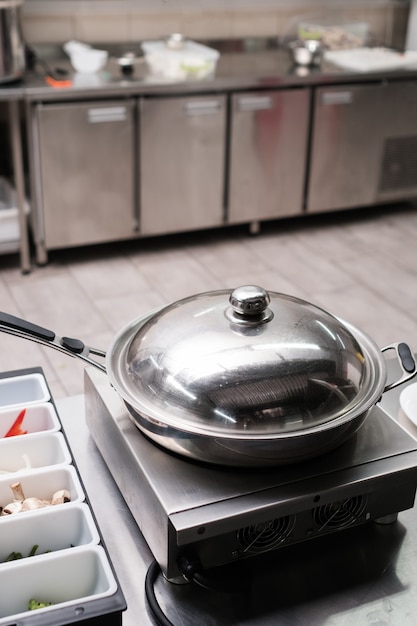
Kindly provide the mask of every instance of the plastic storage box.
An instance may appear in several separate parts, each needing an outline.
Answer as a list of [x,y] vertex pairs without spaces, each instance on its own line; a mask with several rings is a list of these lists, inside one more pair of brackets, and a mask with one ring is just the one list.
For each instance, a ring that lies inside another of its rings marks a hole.
[[186,39],[183,45],[180,49],[173,49],[168,47],[165,41],[153,41],[143,42],[141,45],[150,74],[155,77],[176,80],[193,80],[207,78],[214,75],[218,59],[220,55],[218,51],[198,43]]
[[330,20],[300,22],[298,26],[298,37],[303,40],[312,39],[320,40],[325,47],[329,50],[333,50],[352,49],[366,45],[368,38],[368,24],[364,22],[344,23],[338,23]]

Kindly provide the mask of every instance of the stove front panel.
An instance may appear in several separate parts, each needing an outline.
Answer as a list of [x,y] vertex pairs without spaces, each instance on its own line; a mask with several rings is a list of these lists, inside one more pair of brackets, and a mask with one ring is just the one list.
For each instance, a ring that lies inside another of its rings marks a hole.
[[262,491],[252,494],[175,514],[170,517],[171,567],[175,568],[178,561],[184,557],[204,569],[267,553],[289,545],[353,527],[373,520],[382,523],[396,521],[398,512],[413,507],[417,483],[417,452],[413,451],[400,456],[377,461],[359,468],[353,468]]

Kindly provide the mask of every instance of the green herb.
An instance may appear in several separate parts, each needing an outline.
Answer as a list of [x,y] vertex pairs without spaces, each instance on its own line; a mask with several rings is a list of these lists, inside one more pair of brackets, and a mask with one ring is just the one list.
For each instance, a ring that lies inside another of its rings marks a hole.
[[23,558],[23,557],[22,553],[18,552],[11,552],[5,560],[5,562],[7,562],[17,560]]
[[44,608],[52,605],[52,602],[39,601],[34,599],[30,599],[28,603],[28,610],[34,610]]
[[[5,562],[13,561],[16,560],[24,558],[21,552],[12,551],[5,560]],[[36,553],[39,546],[36,543],[31,549],[28,555],[28,557],[35,556]]]
[[34,556],[39,546],[36,543],[32,548],[29,554],[29,557]]

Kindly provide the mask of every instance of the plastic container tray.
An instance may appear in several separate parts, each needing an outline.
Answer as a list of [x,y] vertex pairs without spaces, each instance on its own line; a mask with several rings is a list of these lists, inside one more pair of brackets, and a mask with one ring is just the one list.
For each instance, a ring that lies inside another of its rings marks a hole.
[[33,598],[38,601],[51,602],[52,606],[36,609],[36,618],[41,619],[41,611],[44,616],[44,623],[54,623],[54,614],[65,607],[73,610],[74,617],[88,611],[83,604],[89,600],[113,595],[117,589],[117,584],[102,546],[88,546],[68,549],[63,551],[3,564],[0,574],[1,601],[0,606],[0,624],[10,624],[10,616],[17,624],[25,614],[31,616],[33,611],[28,611],[28,601]]
[[45,378],[41,374],[36,373],[20,376],[0,379],[0,409],[13,406],[18,407],[25,407],[30,404],[36,403],[47,402],[50,398],[50,394],[46,384]]
[[63,435],[58,432],[53,433],[38,433],[31,435],[25,435],[4,439],[0,439],[0,477],[4,475],[16,475],[16,473],[29,471],[33,469],[57,465],[70,464],[71,460],[71,455]]
[[[42,499],[50,500],[55,492],[64,489],[69,491],[71,502],[82,501],[86,498],[76,471],[73,466],[59,466],[57,467],[49,467],[22,472],[17,476],[8,474],[0,476],[0,507],[4,507],[14,499],[10,485],[20,481],[25,498],[34,497]],[[1,531],[1,524],[4,519],[9,516],[0,515],[0,533]],[[30,515],[31,511],[12,514],[15,515]],[[65,506],[65,504],[55,506]]]
[[[25,497],[35,496],[44,499],[50,499],[56,490],[68,489],[71,501],[38,509],[0,516],[0,626],[66,626],[78,624],[88,626],[104,623],[108,626],[122,626],[121,614],[126,608],[126,601],[118,582],[82,483],[41,367],[11,372],[0,373],[0,468],[13,471],[0,474],[0,508],[13,501],[13,492],[9,486],[20,481]],[[21,427],[28,433],[4,438],[5,434],[23,408],[27,410]],[[31,598],[41,601],[53,602],[51,606],[28,611],[28,603]],[[6,561],[12,552],[20,552],[23,558]],[[20,468],[25,461],[23,454],[30,460],[31,468]],[[34,556],[29,555],[35,546]]]
[[[91,513],[86,503],[67,503],[65,507],[55,506],[33,512],[29,515],[20,514],[4,517],[1,524],[0,541],[0,564],[3,564],[12,552],[21,553],[22,559],[33,558],[48,553],[88,544],[99,545],[100,538]],[[37,546],[34,557],[29,556],[33,546]]]
[[[17,435],[9,439],[21,439],[21,437],[26,437],[35,433],[46,432],[57,432],[60,428],[60,424],[54,406],[50,403],[43,403],[30,405],[29,403],[24,407],[26,411],[22,425],[22,429],[27,431],[27,435]],[[5,435],[8,431],[16,419],[23,407],[15,406],[16,407],[0,410],[0,442],[4,440]],[[0,391],[1,389],[1,380],[0,382]]]

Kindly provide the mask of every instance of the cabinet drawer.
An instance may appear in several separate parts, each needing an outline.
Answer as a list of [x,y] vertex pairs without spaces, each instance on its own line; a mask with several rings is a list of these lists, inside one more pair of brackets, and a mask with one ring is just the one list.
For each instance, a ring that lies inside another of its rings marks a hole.
[[226,120],[226,96],[209,95],[188,97],[142,98],[140,110],[140,230],[142,234],[168,233],[217,226],[223,223],[224,172]]
[[47,248],[62,247],[114,240],[133,236],[135,228],[134,160],[134,101],[117,101],[50,105],[38,105],[36,115],[39,150],[38,218]]
[[284,90],[258,93],[252,92],[232,95],[232,117],[230,163],[229,207],[228,221],[232,223],[275,218],[301,213],[303,206],[303,199],[310,99],[308,90]]

